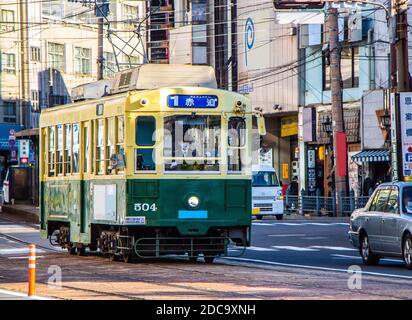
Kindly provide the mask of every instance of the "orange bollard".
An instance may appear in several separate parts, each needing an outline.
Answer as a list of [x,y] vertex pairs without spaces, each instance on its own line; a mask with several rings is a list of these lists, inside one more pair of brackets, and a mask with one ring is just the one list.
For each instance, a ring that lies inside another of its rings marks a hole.
[[32,245],[29,245],[28,268],[28,296],[36,295],[35,294],[36,274],[36,248],[34,244],[30,244]]

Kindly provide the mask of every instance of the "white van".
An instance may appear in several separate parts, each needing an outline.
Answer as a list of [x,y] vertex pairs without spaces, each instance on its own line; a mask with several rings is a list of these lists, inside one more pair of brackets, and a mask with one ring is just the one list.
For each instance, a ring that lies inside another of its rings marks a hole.
[[284,205],[282,192],[282,188],[275,169],[268,165],[254,165],[252,168],[252,214],[260,221],[264,215],[275,215],[278,220],[283,219],[284,209]]

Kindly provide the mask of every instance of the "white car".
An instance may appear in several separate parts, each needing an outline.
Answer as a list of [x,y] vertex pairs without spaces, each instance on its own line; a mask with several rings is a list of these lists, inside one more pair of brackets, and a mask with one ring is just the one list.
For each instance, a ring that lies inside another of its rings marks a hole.
[[283,219],[284,209],[284,205],[281,185],[278,178],[276,171],[273,167],[266,165],[257,165],[252,167],[252,213],[259,221],[264,216],[275,216],[279,220]]

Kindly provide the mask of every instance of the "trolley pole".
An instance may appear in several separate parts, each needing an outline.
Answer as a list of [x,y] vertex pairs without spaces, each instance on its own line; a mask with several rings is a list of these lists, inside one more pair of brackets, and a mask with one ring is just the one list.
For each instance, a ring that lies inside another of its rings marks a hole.
[[103,17],[99,17],[98,20],[98,48],[97,71],[97,80],[102,80],[103,78],[103,67],[104,69],[103,62],[104,58],[103,55],[103,28],[104,24]]
[[337,160],[336,158],[338,146],[336,140],[337,132],[344,132],[344,121],[343,114],[342,95],[341,66],[341,55],[339,43],[338,16],[338,9],[331,6],[328,9],[328,18],[327,16],[329,39],[330,65],[331,83],[332,116],[333,138],[334,175],[335,181],[336,207],[338,216],[342,216],[342,211],[340,198],[342,194],[346,194],[346,177],[338,175]]

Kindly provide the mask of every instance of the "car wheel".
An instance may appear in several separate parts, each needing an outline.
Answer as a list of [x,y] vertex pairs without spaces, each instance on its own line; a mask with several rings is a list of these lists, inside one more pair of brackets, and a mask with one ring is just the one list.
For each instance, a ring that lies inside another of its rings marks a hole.
[[405,265],[408,268],[406,269],[412,270],[412,236],[409,234],[407,234],[404,238],[403,243],[403,247],[402,245],[403,251],[403,258]]
[[276,215],[276,219],[278,220],[282,220],[283,218],[283,214],[281,215]]
[[374,254],[371,251],[369,239],[367,234],[364,234],[361,239],[360,246],[359,251],[360,249],[360,254],[365,265],[377,265],[379,262],[380,258]]
[[262,220],[263,216],[259,215],[256,215],[256,219],[258,220]]

